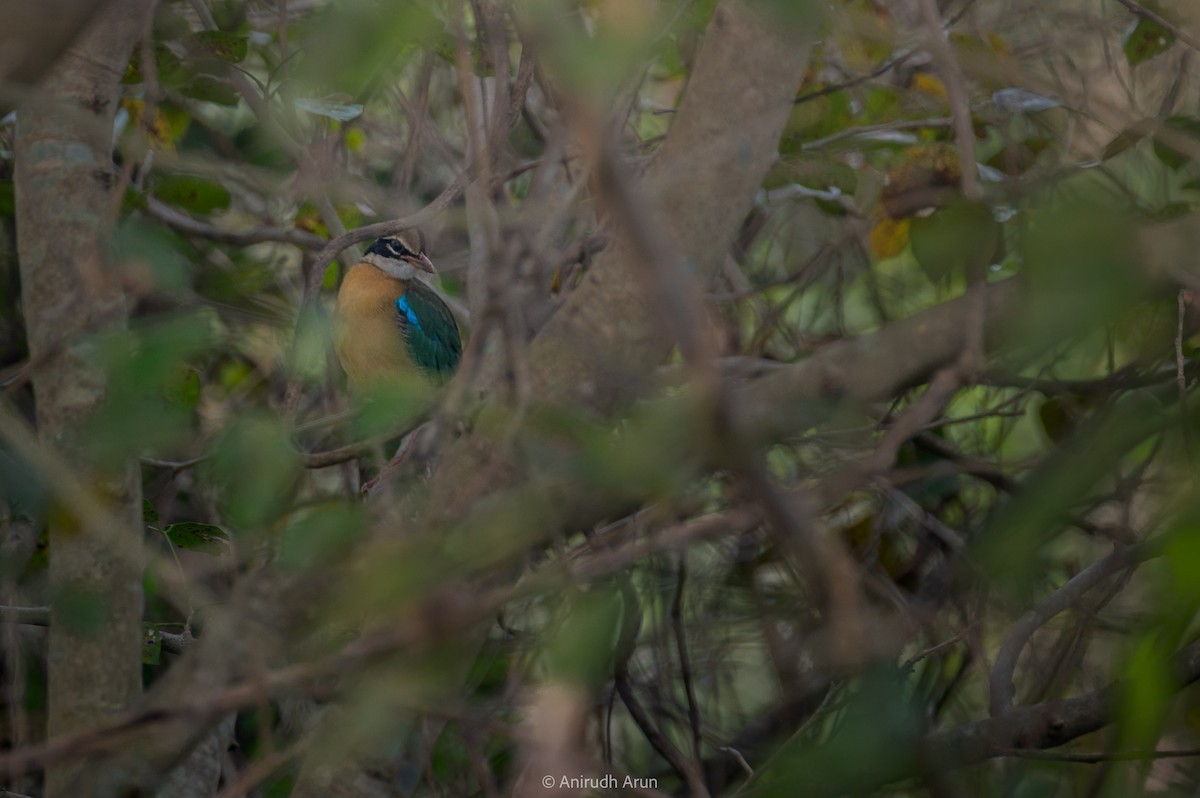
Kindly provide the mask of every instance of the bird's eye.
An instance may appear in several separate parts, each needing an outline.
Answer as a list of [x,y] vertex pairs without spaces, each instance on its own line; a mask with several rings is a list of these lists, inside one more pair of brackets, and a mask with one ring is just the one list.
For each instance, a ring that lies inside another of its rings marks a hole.
[[389,242],[389,247],[392,253],[398,257],[402,257],[409,254],[407,248],[402,243],[394,241]]

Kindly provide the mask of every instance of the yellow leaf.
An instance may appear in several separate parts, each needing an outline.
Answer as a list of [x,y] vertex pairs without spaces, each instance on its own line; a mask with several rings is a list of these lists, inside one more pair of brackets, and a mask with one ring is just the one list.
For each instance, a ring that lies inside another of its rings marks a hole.
[[907,218],[897,220],[884,215],[872,228],[869,235],[870,246],[877,258],[882,259],[894,257],[904,250],[909,240],[909,231],[911,220]]
[[924,72],[918,72],[913,79],[913,87],[917,90],[931,95],[937,97],[943,101],[947,101],[947,93],[943,83],[938,77],[930,73]]
[[353,127],[346,131],[345,136],[345,141],[348,152],[360,152],[366,144],[366,134],[360,127]]

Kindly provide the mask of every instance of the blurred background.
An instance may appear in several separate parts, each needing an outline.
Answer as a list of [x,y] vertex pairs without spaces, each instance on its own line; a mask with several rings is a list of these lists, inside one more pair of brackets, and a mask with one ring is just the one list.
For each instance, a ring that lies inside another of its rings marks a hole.
[[[1200,499],[1197,335],[1200,319],[1200,11],[1188,0],[657,0],[50,0],[0,8],[0,363],[0,796],[838,796],[1200,796]],[[465,344],[457,375],[442,385],[414,375],[362,390],[348,384],[331,346],[332,307],[343,276],[375,238],[419,226]],[[418,453],[385,469],[402,437],[420,428]]]

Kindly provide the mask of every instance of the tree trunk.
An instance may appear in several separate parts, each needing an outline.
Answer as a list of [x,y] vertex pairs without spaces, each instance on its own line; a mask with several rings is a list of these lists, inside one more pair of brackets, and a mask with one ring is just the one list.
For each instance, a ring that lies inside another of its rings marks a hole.
[[[58,62],[29,101],[19,109],[15,145],[15,197],[22,294],[31,361],[40,365],[33,378],[39,437],[75,466],[123,525],[121,536],[98,533],[98,519],[83,517],[64,506],[51,513],[49,524],[52,615],[48,660],[49,684],[48,735],[52,737],[92,726],[130,704],[140,692],[142,591],[140,486],[135,452],[119,467],[100,470],[85,448],[86,420],[105,396],[106,377],[89,356],[85,343],[92,332],[125,324],[128,306],[119,280],[105,265],[112,196],[112,129],[120,81],[145,17],[146,5],[142,0],[115,0],[93,20],[83,35]],[[73,768],[58,765],[45,774],[47,798],[79,794],[66,786],[76,776]]]

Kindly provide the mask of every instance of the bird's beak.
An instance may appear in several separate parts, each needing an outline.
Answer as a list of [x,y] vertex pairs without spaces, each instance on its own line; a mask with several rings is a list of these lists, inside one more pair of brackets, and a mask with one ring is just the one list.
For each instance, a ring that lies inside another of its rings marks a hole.
[[436,269],[426,254],[422,253],[414,257],[405,257],[404,259],[418,268],[431,274],[437,274]]

